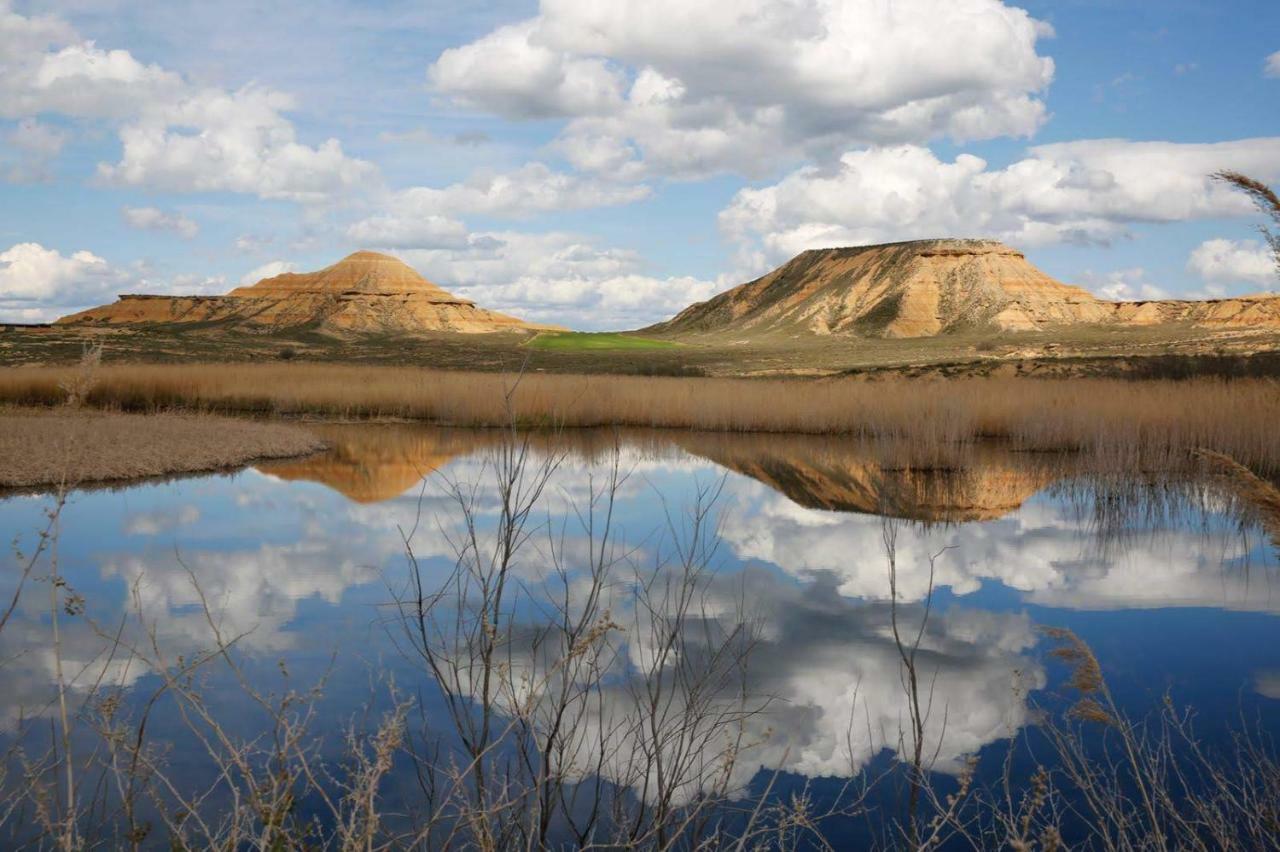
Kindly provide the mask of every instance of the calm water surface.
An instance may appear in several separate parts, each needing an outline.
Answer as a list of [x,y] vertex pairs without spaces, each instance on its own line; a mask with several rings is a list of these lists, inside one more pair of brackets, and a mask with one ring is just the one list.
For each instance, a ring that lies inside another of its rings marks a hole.
[[[746,676],[751,693],[775,697],[766,711],[746,721],[751,743],[733,771],[740,785],[782,769],[788,779],[849,777],[894,755],[908,713],[892,619],[886,535],[896,538],[898,615],[916,625],[930,606],[921,646],[931,708],[925,732],[939,773],[953,773],[974,753],[987,762],[1044,712],[1065,702],[1063,668],[1048,655],[1041,627],[1068,627],[1091,645],[1123,709],[1140,717],[1168,696],[1197,709],[1199,730],[1211,742],[1244,717],[1280,735],[1280,577],[1274,540],[1225,487],[1190,476],[1117,471],[1087,460],[1022,454],[995,447],[974,449],[959,470],[928,473],[904,468],[900,449],[819,438],[592,432],[535,441],[535,454],[566,453],[533,513],[531,541],[516,563],[520,589],[510,604],[536,624],[555,551],[572,567],[590,558],[583,508],[609,477],[615,440],[625,474],[612,517],[615,554],[633,569],[671,558],[698,494],[719,493],[712,512],[719,540],[700,600],[700,624],[726,625],[748,613],[757,637]],[[73,711],[111,686],[135,709],[157,690],[157,674],[125,645],[142,642],[173,663],[208,650],[214,628],[238,649],[244,679],[267,694],[322,686],[311,727],[323,735],[322,753],[339,755],[344,730],[401,696],[416,700],[416,725],[442,718],[442,700],[410,651],[392,602],[407,590],[406,536],[427,578],[445,578],[455,561],[460,515],[450,484],[472,493],[482,533],[496,522],[490,462],[501,435],[401,426],[330,426],[334,449],[316,458],[265,464],[239,472],[73,494],[62,515],[57,555],[61,572],[85,611],[60,618],[63,670]],[[6,745],[46,746],[57,707],[47,581],[34,577],[0,636],[0,723]],[[213,771],[172,703],[158,702],[150,726],[151,741],[173,745],[168,762],[190,781]],[[26,495],[0,499],[0,531],[30,553],[52,499]],[[209,703],[231,729],[248,734],[259,718],[243,684],[223,673],[203,683]],[[408,774],[391,776],[389,797],[409,801],[418,789]],[[0,585],[6,605],[15,590],[20,560],[9,554]],[[644,655],[641,637],[625,635],[635,613],[612,612],[634,655]]]

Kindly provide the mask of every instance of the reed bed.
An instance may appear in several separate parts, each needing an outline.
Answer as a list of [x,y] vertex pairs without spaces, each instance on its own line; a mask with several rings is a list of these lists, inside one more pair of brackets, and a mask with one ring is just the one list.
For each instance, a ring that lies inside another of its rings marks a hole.
[[[1192,448],[1212,449],[1262,472],[1280,471],[1280,444],[1274,429],[1280,421],[1280,383],[1267,379],[1128,382],[1104,379],[963,378],[959,379],[749,379],[469,373],[410,368],[308,364],[210,365],[112,365],[99,367],[84,400],[91,406],[128,411],[186,410],[348,419],[395,418],[464,426],[535,425],[570,427],[625,426],[708,430],[844,434],[906,440],[922,450],[989,438],[1006,439],[1022,450],[1084,450],[1114,459],[1117,464],[1183,461]],[[53,405],[62,402],[78,368],[41,367],[0,371],[0,402]]]

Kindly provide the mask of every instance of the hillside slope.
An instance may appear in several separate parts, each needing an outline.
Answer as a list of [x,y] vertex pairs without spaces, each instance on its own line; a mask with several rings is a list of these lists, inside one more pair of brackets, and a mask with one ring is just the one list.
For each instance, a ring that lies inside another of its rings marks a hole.
[[320,271],[309,273],[287,273],[234,289],[225,296],[184,296],[122,295],[117,302],[58,319],[58,324],[131,325],[160,324],[199,324],[267,330],[309,327],[331,332],[399,332],[442,331],[468,333],[532,330],[546,328],[507,315],[485,309],[445,291],[396,258],[375,252],[359,251]]
[[724,333],[806,335],[852,335],[895,338],[926,337],[982,327],[1011,331],[1028,331],[1066,325],[1144,325],[1170,323],[1280,328],[1280,297],[1256,296],[1209,301],[1107,302],[1080,288],[1060,283],[1028,262],[1022,253],[997,241],[945,239],[806,251],[767,275],[690,306],[670,320],[645,329],[650,332],[689,335]]

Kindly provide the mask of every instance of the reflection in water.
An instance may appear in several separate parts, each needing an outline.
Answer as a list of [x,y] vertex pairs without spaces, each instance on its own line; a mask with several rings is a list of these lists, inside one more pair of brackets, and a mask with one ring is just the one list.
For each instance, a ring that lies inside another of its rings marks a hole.
[[359,425],[351,424],[321,424],[311,427],[331,446],[328,451],[298,460],[273,461],[257,464],[259,471],[286,481],[304,480],[324,484],[357,503],[375,503],[392,499],[421,484],[422,480],[444,466],[457,455],[472,452],[490,442],[491,436],[473,431],[462,435],[445,430],[429,430],[402,424]]
[[[903,448],[826,438],[598,430],[531,438],[531,460],[548,465],[548,479],[530,516],[530,536],[511,568],[510,621],[519,637],[537,637],[557,599],[578,607],[600,534],[583,521],[597,506],[615,446],[626,477],[613,496],[611,553],[629,574],[606,585],[599,602],[619,664],[573,719],[585,741],[607,740],[631,716],[653,672],[656,625],[665,612],[633,594],[641,576],[652,584],[670,583],[659,566],[681,532],[680,507],[725,477],[716,528],[721,550],[697,585],[695,617],[680,621],[679,665],[716,653],[715,640],[749,624],[753,647],[742,678],[718,684],[715,701],[749,698],[765,709],[740,716],[737,736],[750,745],[730,767],[727,787],[741,791],[762,768],[813,776],[852,777],[885,752],[904,756],[903,729],[911,714],[892,619],[919,640],[918,661],[931,708],[921,728],[935,771],[960,773],[968,757],[1012,736],[1035,719],[1033,696],[1050,680],[1037,646],[1037,626],[1127,609],[1212,612],[1214,636],[1272,631],[1280,602],[1273,552],[1253,501],[1237,499],[1230,480],[1198,469],[1099,476],[1086,458],[1019,453],[997,446],[970,447],[928,470],[911,467]],[[470,522],[476,531],[470,554],[493,551],[505,510],[491,483],[502,434],[388,424],[320,426],[333,449],[314,458],[266,464],[235,477],[211,477],[77,495],[66,512],[61,571],[86,602],[85,617],[65,617],[57,656],[48,643],[48,601],[24,594],[0,635],[0,718],[15,743],[35,729],[25,720],[56,717],[59,664],[74,700],[88,701],[110,685],[145,696],[156,684],[155,656],[127,650],[162,647],[169,662],[207,653],[215,630],[249,659],[278,660],[283,670],[352,687],[382,676],[419,694],[422,674],[387,621],[387,602],[404,591],[406,535],[431,592],[446,586]],[[1255,642],[1212,672],[1185,671],[1185,662],[1154,646],[1144,690],[1201,675],[1231,691],[1249,683],[1259,700],[1280,700],[1274,661]],[[565,780],[584,783],[592,776],[645,787],[633,772],[643,740],[618,737],[607,761],[565,763]],[[535,641],[503,646],[505,673],[526,684],[564,674]],[[25,535],[39,528],[41,500],[15,497],[0,504],[4,527]],[[885,517],[898,518],[896,596],[891,598],[883,547]],[[336,729],[354,712],[355,690],[320,723]],[[724,744],[707,736],[686,744],[713,765]],[[514,689],[499,702],[508,718],[519,718],[529,695]],[[449,483],[469,498],[470,517],[461,519]],[[666,699],[679,716],[691,693],[674,690]],[[19,582],[11,570],[0,581],[5,601]],[[691,787],[673,796],[674,803],[693,799]],[[1189,613],[1187,631],[1206,617]]]
[[1015,453],[1003,447],[988,445],[967,448],[948,460],[948,466],[923,469],[910,466],[908,453],[895,444],[817,436],[789,435],[785,436],[690,433],[674,439],[685,451],[710,459],[722,467],[755,479],[805,508],[879,515],[930,522],[959,522],[997,519],[1019,508],[1029,498],[1080,465],[1079,458]]

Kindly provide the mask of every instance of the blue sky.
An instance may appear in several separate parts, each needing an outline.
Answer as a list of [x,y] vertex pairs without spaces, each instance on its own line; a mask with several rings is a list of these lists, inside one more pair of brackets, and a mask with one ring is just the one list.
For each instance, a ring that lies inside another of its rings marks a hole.
[[0,319],[41,321],[130,292],[221,292],[270,272],[320,268],[361,247],[396,253],[437,283],[485,305],[583,328],[636,327],[761,273],[806,248],[939,236],[991,236],[1015,245],[1049,273],[1110,298],[1227,295],[1275,288],[1278,280],[1253,226],[1260,221],[1246,199],[1206,179],[1214,169],[1235,168],[1272,183],[1280,179],[1280,3],[1111,0],[752,0],[696,4],[666,0],[519,2],[256,2],[0,2]]

